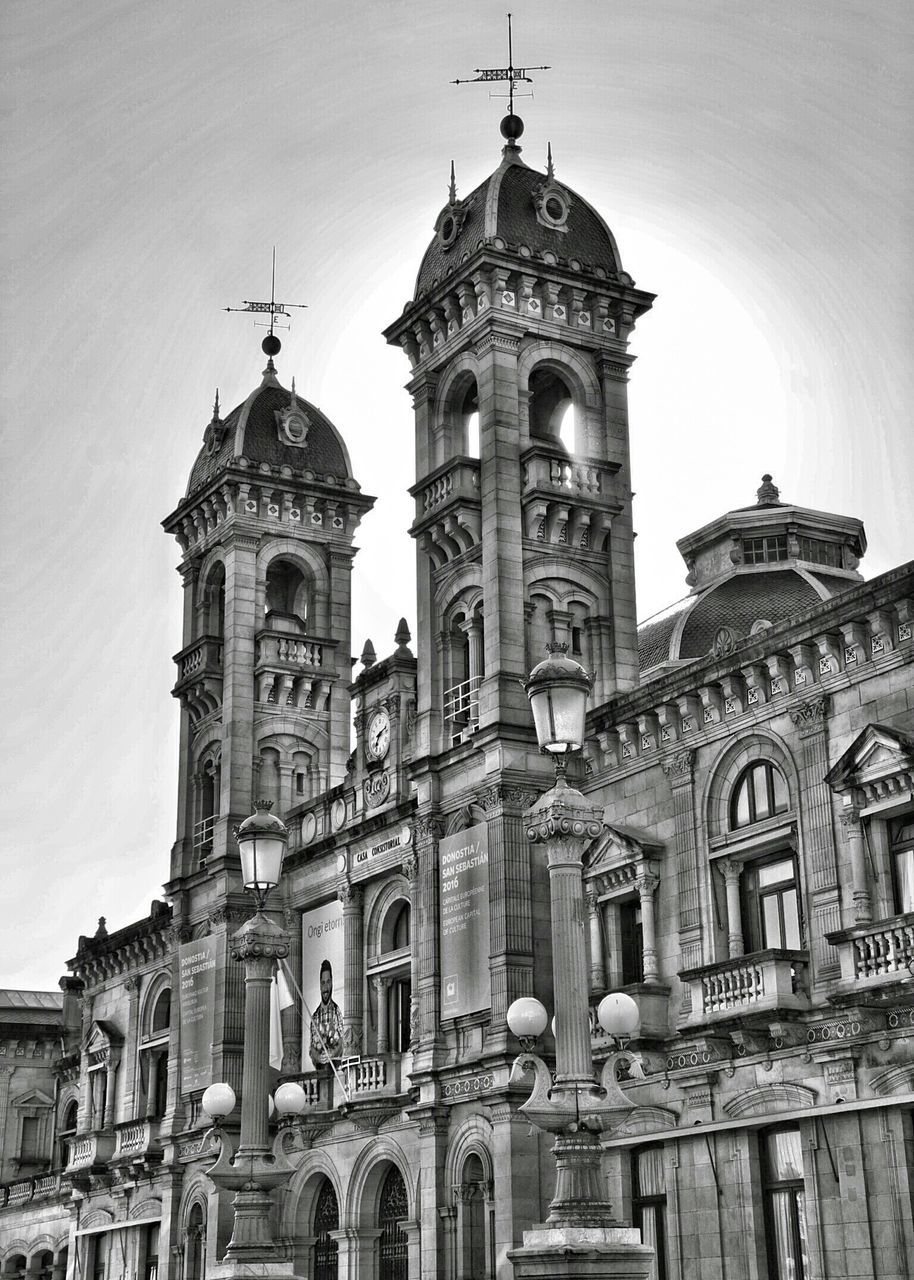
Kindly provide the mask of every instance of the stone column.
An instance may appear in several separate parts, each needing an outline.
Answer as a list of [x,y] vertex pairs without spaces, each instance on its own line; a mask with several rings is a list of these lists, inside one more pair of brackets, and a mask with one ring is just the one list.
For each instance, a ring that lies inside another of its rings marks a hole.
[[602,917],[606,941],[605,958],[606,988],[611,991],[616,990],[623,985],[621,959],[622,951],[620,909],[617,901],[610,899],[602,903]]
[[112,1128],[116,1122],[116,1074],[120,1059],[120,1055],[109,1049],[106,1064],[105,1103],[104,1116],[104,1128]]
[[339,884],[337,892],[342,906],[344,945],[344,990],[346,995],[345,1006],[342,1012],[343,1032],[343,1051],[346,1056],[361,1054],[363,1047],[363,896],[361,888],[354,886],[347,880]]
[[[292,1004],[281,1011],[284,1051],[282,1074],[294,1074],[302,1071],[302,1043],[303,1031],[301,1002],[294,997]],[[302,966],[302,938],[301,917],[299,913],[287,907],[283,911],[284,926],[289,937],[289,955],[286,966],[299,982]]]
[[657,983],[660,978],[657,959],[654,902],[654,896],[661,879],[655,874],[643,872],[635,879],[640,898],[642,918],[642,954],[643,982],[648,983]]
[[388,1022],[387,995],[389,982],[387,978],[379,976],[372,979],[376,995],[377,1013],[377,1055],[387,1054],[389,1041]]
[[[6,1142],[9,1113],[9,1100],[12,1077],[15,1071],[15,1065],[11,1063],[0,1063],[0,1177],[4,1180],[11,1180],[16,1176],[11,1167],[7,1167],[13,1157],[13,1147],[12,1142]],[[5,1157],[9,1152],[9,1160]]]
[[88,1132],[93,1126],[93,1105],[92,1076],[89,1070],[89,1057],[86,1046],[92,1021],[92,998],[83,992],[78,998],[81,1015],[79,1092],[79,1103],[77,1125],[77,1131],[81,1133]]
[[409,884],[410,920],[410,1050],[414,1049],[418,1041],[419,1019],[418,984],[418,942],[415,932],[418,919],[418,891],[419,887],[418,862],[415,854],[412,850],[404,860],[402,867],[403,873]]
[[604,961],[600,906],[596,892],[591,889],[586,892],[585,899],[587,905],[590,946],[590,990],[596,993],[606,989],[606,967]]
[[851,918],[846,922],[850,927],[872,922],[872,905],[866,866],[864,834],[859,811],[855,806],[842,811],[841,821],[850,858],[852,887],[852,902]]
[[[130,974],[125,979],[123,985],[127,995],[127,1030],[125,1041],[128,1046],[136,1046],[139,1042],[139,1011],[140,979],[136,974]],[[141,1114],[137,1095],[139,1091],[137,1086],[138,1056],[135,1052],[129,1052],[126,1058],[123,1088],[123,1110],[125,1119],[137,1117]]]
[[433,1103],[409,1109],[410,1120],[418,1121],[419,1173],[419,1193],[416,1205],[416,1211],[419,1227],[419,1239],[415,1257],[416,1265],[420,1262],[419,1254],[421,1251],[421,1266],[410,1267],[409,1276],[437,1277],[442,1275],[442,1258],[445,1224],[439,1213],[441,1201],[448,1133],[449,1109]]
[[742,863],[727,859],[718,860],[717,866],[725,881],[726,891],[728,926],[728,953],[730,958],[736,958],[744,955],[744,942],[741,915],[740,894],[740,877],[742,870]]
[[443,1227],[443,1267],[440,1273],[442,1280],[456,1280],[457,1275],[456,1266],[456,1209],[451,1206],[439,1206],[438,1213]]
[[151,1051],[147,1050],[147,1084],[144,1114],[146,1119],[151,1119],[155,1117],[155,1105],[159,1073],[161,1065],[160,1055],[156,1050]]

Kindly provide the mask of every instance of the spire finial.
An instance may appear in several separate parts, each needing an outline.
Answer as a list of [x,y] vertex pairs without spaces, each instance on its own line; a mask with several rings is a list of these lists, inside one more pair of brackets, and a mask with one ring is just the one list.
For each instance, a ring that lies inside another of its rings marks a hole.
[[547,143],[547,171],[546,175],[548,180],[554,180],[554,169],[551,145],[551,141]]
[[290,406],[294,407],[296,403],[296,394],[295,379],[293,375],[291,382],[290,402]]
[[455,166],[452,158],[450,172],[449,199],[449,203],[452,207],[457,201],[457,197],[455,171]]
[[245,301],[241,308],[225,307],[226,312],[241,311],[257,314],[269,314],[269,324],[261,325],[255,320],[255,326],[268,328],[268,333],[261,343],[263,352],[269,357],[266,372],[275,371],[272,359],[281,349],[281,342],[274,332],[274,328],[291,328],[290,323],[281,324],[282,320],[290,321],[288,308],[304,309],[308,304],[292,304],[275,301],[275,274],[276,250],[274,245],[272,253],[271,288],[271,297],[269,301]]
[[516,146],[516,139],[520,137],[524,128],[523,121],[514,112],[514,102],[515,96],[533,97],[532,92],[527,94],[517,94],[518,83],[533,83],[529,71],[550,69],[548,64],[530,67],[516,67],[513,63],[513,47],[512,16],[510,11],[507,15],[508,31],[508,66],[488,69],[476,68],[473,79],[457,79],[451,82],[457,84],[495,81],[508,83],[509,91],[507,95],[489,94],[494,97],[507,97],[509,101],[509,114],[501,120],[500,130],[507,143],[504,153],[515,153],[521,149]]
[[220,420],[220,412],[219,391],[216,387],[213,409],[213,415],[212,419],[213,423],[218,423]]
[[771,474],[766,473],[762,477],[762,483],[757,492],[758,505],[762,506],[779,504],[779,500],[780,496],[778,487],[773,484]]

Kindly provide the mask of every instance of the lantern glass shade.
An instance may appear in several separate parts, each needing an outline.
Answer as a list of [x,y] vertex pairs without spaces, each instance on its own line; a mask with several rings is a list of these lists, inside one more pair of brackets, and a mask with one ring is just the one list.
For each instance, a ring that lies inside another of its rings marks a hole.
[[523,997],[514,1001],[507,1010],[506,1019],[509,1029],[519,1039],[536,1039],[542,1034],[548,1023],[547,1011],[541,1002],[533,997]]
[[279,1086],[275,1091],[273,1098],[277,1112],[281,1115],[300,1115],[305,1110],[307,1103],[307,1098],[303,1088],[295,1082],[288,1082]]
[[223,1119],[234,1110],[236,1103],[236,1096],[233,1089],[227,1083],[213,1083],[202,1093],[201,1106],[206,1115],[215,1120]]
[[564,655],[564,645],[553,646],[549,657],[535,667],[525,685],[526,692],[531,705],[539,746],[548,753],[561,754],[580,749],[584,744],[587,699],[592,685],[591,678],[580,664]]
[[244,888],[255,891],[262,892],[273,889],[279,882],[286,843],[285,837],[271,834],[256,833],[248,836],[240,835],[239,842]]
[[597,1014],[600,1025],[606,1033],[614,1038],[631,1036],[638,1028],[640,1021],[640,1010],[635,1000],[624,992],[606,994],[599,1004]]

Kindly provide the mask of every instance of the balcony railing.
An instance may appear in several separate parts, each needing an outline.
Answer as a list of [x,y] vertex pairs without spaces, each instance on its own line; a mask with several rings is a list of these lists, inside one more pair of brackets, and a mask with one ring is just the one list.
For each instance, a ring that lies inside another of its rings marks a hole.
[[479,484],[479,460],[467,458],[456,458],[420,484],[410,490],[416,499],[416,525],[420,525],[430,515],[436,516],[453,501],[470,501],[478,503],[480,499]]
[[481,677],[477,676],[459,683],[445,690],[444,697],[444,713],[446,721],[451,725],[454,736],[459,737],[463,731],[472,730],[479,724],[479,687],[481,683]]
[[332,660],[332,653],[335,646],[327,646],[324,641],[277,631],[261,631],[257,637],[257,666],[298,668],[306,667],[320,672],[326,664],[327,656]]
[[112,1160],[144,1158],[150,1156],[157,1156],[160,1150],[158,1140],[159,1122],[155,1120],[140,1119],[117,1126],[115,1151]]
[[90,1168],[107,1163],[114,1153],[116,1142],[115,1134],[109,1130],[104,1130],[67,1139],[68,1150],[67,1173]]
[[692,1008],[686,1024],[693,1025],[755,1011],[781,1009],[805,1009],[808,1004],[806,985],[808,954],[804,951],[768,950],[681,972],[679,976],[690,989]]
[[896,916],[877,923],[828,934],[826,939],[839,949],[842,985],[875,986],[909,977],[914,971],[914,912]]
[[213,843],[215,825],[218,815],[212,815],[194,824],[193,843],[194,852],[201,853],[209,851]]

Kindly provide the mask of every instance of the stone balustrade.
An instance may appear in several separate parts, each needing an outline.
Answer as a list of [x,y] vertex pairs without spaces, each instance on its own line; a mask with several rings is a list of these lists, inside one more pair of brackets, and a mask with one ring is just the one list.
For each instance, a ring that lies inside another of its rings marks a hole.
[[522,458],[522,482],[524,494],[537,490],[554,490],[568,496],[580,496],[597,499],[610,496],[609,480],[611,472],[606,464],[558,456],[553,451],[534,448],[527,451]]
[[158,1153],[159,1146],[158,1139],[159,1121],[139,1119],[116,1126],[116,1142],[113,1160],[142,1157]]
[[218,709],[221,704],[223,679],[223,642],[219,637],[202,636],[176,654],[174,660],[178,668],[178,679],[172,691],[174,697],[178,697],[195,720]]
[[7,1184],[0,1184],[0,1208],[6,1207],[13,1208],[36,1201],[59,1195],[61,1191],[61,1174],[56,1172],[16,1180]]
[[67,1140],[68,1147],[67,1174],[107,1163],[113,1156],[116,1145],[116,1138],[114,1132],[107,1130],[102,1130],[89,1134],[79,1135]]
[[914,970],[914,913],[906,913],[879,922],[828,934],[828,941],[839,948],[842,987],[853,988],[877,986],[910,978]]
[[691,1008],[684,1026],[694,1026],[762,1010],[789,1009],[802,1010],[808,1008],[807,978],[808,956],[806,952],[771,949],[680,972],[680,977],[690,990]]

